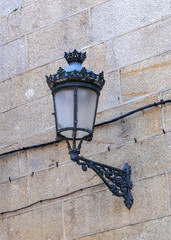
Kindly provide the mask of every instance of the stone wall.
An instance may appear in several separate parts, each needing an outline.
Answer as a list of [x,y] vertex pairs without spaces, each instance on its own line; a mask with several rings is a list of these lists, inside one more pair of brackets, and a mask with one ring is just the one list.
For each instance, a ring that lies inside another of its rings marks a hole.
[[[0,154],[23,147],[49,142],[55,140],[55,131],[52,97],[45,80],[45,74],[55,73],[59,66],[67,67],[62,52],[77,49],[87,52],[87,58],[84,65],[97,73],[104,70],[106,83],[102,92],[98,109],[97,123],[111,119],[136,108],[162,100],[171,99],[171,64],[169,34],[170,22],[169,13],[169,0],[79,0],[1,0],[0,13]],[[66,196],[58,199],[41,202],[22,210],[0,214],[0,240],[105,240],[141,240],[170,240],[171,232],[171,105],[167,104],[145,110],[114,123],[95,128],[93,142],[83,144],[81,155],[120,168],[127,162],[132,166],[132,174],[134,203],[132,209],[128,210],[123,203],[123,199],[114,197],[97,176],[90,169],[85,173],[74,163],[70,161],[65,142],[26,151],[0,158],[0,213],[24,207],[40,200],[56,197],[66,194]]]

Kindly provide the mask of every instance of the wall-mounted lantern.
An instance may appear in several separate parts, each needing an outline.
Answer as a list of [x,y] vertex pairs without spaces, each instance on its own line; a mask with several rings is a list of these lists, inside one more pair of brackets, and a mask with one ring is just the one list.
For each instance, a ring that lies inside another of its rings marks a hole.
[[75,50],[73,52],[65,53],[64,56],[69,65],[67,68],[63,69],[60,67],[57,72],[58,73],[46,77],[48,85],[52,92],[54,102],[54,106],[56,126],[57,138],[60,139],[66,140],[71,160],[82,166],[83,171],[87,171],[87,168],[91,168],[103,181],[114,195],[124,198],[125,205],[129,208],[133,205],[133,198],[131,194],[132,183],[130,179],[131,171],[131,167],[126,163],[123,169],[120,169],[90,160],[83,157],[79,156],[82,142],[85,140],[87,141],[91,141],[93,136],[94,127],[99,96],[105,82],[103,75],[103,72],[96,74],[84,67],[81,66],[86,57],[86,52],[82,53]]

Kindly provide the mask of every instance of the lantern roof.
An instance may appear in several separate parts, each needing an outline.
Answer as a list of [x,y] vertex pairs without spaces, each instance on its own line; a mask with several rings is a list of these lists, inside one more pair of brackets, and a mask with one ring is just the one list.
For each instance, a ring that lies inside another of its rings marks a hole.
[[79,52],[76,49],[72,52],[68,52],[70,53],[64,52],[64,57],[69,64],[68,68],[62,69],[64,68],[59,67],[56,74],[50,74],[50,76],[46,76],[46,80],[48,85],[51,90],[53,90],[58,84],[66,82],[75,82],[73,81],[80,82],[86,82],[92,84],[96,86],[101,90],[105,82],[104,77],[104,73],[102,72],[98,74],[96,74],[92,71],[84,67],[82,67],[82,64],[86,58],[86,52],[83,53]]

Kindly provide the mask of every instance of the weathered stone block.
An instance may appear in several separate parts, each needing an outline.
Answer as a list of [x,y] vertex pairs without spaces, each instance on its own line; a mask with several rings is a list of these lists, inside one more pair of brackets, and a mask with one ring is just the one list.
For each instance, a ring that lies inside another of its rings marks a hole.
[[107,2],[110,0],[94,0],[80,1],[64,0],[63,3],[63,7],[65,10],[65,14],[72,14],[76,12],[83,11],[85,9],[90,8],[97,5],[102,4],[105,2]]
[[[164,119],[164,127],[166,132],[171,130],[171,104],[170,103],[166,104],[164,107],[163,105]],[[163,100],[166,100],[171,99],[171,90],[167,91],[163,94]]]
[[76,163],[69,163],[67,164],[59,165],[59,167],[53,168],[45,171],[39,172],[34,174],[34,176],[30,176],[30,194],[31,202],[38,201],[38,200],[53,197],[60,196],[85,187],[89,186],[94,185],[101,182],[100,178],[93,172],[91,171],[84,173],[80,166],[77,166]]
[[90,40],[89,31],[90,24],[89,21],[89,11],[85,11],[70,17],[64,20],[58,22],[48,27],[36,32],[29,35],[28,38],[29,60],[29,67],[32,68],[36,66],[44,64],[52,61],[63,56],[64,51],[74,50],[76,45],[78,49],[88,44]]
[[8,14],[14,11],[19,8],[21,8],[22,4],[22,0],[9,0],[7,1],[1,1],[0,10],[0,16],[3,16]]
[[154,22],[168,16],[170,11],[169,6],[169,1],[157,1],[153,0],[149,2],[150,1],[136,1],[132,0],[128,1],[126,0],[122,1],[116,1],[112,0],[107,2],[92,9],[92,39],[95,41],[100,41],[104,40],[109,39],[131,31]]
[[13,103],[12,104],[13,97],[12,82],[10,78],[9,80],[3,81],[5,82],[0,82],[0,112],[3,112],[9,110]]
[[7,220],[3,219],[0,219],[0,236],[1,238],[0,239],[3,240],[7,240],[8,239],[7,236],[7,229],[5,221]]
[[170,80],[171,72],[171,55],[170,53],[166,53],[161,55],[144,61],[127,67],[121,70],[121,80],[122,96],[122,100],[125,101],[141,96],[147,94],[155,92],[169,88],[171,85],[171,78]]
[[20,105],[29,101],[32,101],[38,99],[47,95],[51,95],[51,92],[46,82],[45,74],[46,75],[54,74],[56,73],[58,68],[61,67],[66,68],[67,64],[64,58],[60,60],[56,61],[38,68],[34,69],[18,75],[13,78],[13,82],[14,100],[15,106]]
[[2,194],[1,193],[0,204],[0,212],[3,212],[9,210],[14,210],[18,208],[23,207],[29,204],[28,187],[28,181],[26,177],[25,177],[9,182],[0,184],[0,191]]
[[53,144],[53,145],[41,148],[35,149],[28,151],[27,152],[27,174],[31,174],[32,172],[36,172],[42,170],[56,167],[60,162],[61,164],[61,157],[59,157],[59,155],[58,144]]
[[91,70],[96,73],[100,73],[100,72],[104,71],[105,67],[105,53],[104,44],[102,43],[86,49],[84,50],[82,50],[82,52],[86,51],[86,59],[83,64],[85,67]]
[[109,109],[116,106],[120,104],[121,91],[120,84],[119,72],[117,71],[115,71],[110,73],[106,75],[105,76],[106,82],[101,92],[101,94],[99,99],[98,110],[96,111],[100,112],[103,111],[107,109]]
[[[126,143],[130,141],[135,141],[161,133],[162,133],[162,129],[161,108],[159,107],[154,107],[149,109],[139,112],[121,120],[101,127],[96,127],[94,133],[93,141],[98,142],[102,142],[108,144],[115,144],[115,146],[119,146]],[[119,107],[110,109],[98,114],[97,115],[97,123],[102,122],[121,116],[121,115],[138,108],[158,101],[158,96],[150,96],[146,98],[141,99],[136,102],[123,105]]]
[[0,62],[1,67],[0,70],[0,80],[6,79],[11,77],[25,70],[26,68],[26,57],[25,40],[26,39],[22,38],[9,43],[6,45],[0,47],[0,57],[1,55]]
[[171,133],[166,133],[168,134],[165,134],[150,138],[146,140],[137,143],[137,157],[138,157],[137,161],[138,169],[138,173],[139,177],[146,177],[154,174],[161,173],[165,172],[167,169],[171,169]]
[[21,166],[26,160],[25,154],[22,152],[18,153],[20,154],[14,154],[9,156],[3,157],[5,158],[0,159],[0,181],[1,183],[9,181],[9,177],[12,180],[18,178],[22,176]]
[[[138,223],[138,222],[152,219],[168,213],[167,185],[165,175],[161,175],[156,177],[135,182],[133,190],[134,202],[133,206],[131,210],[127,210],[123,202],[123,199],[112,196],[111,192],[107,190],[98,192],[68,200],[64,202],[64,208],[66,228],[66,233],[67,239],[79,238],[81,236],[112,229],[122,227],[126,225]],[[104,221],[105,218],[108,221]]]
[[[40,143],[42,139],[40,137],[41,134],[45,134],[50,130],[54,129],[54,115],[53,117],[51,113],[55,110],[53,110],[53,105],[52,98],[51,96],[47,96],[45,97],[21,106],[17,108],[11,110],[0,115],[0,121],[2,125],[2,135],[0,135],[0,142],[4,145],[8,145],[11,143],[19,143],[22,147],[25,139],[32,137],[37,134],[40,139],[39,141]],[[35,141],[35,143],[33,145],[37,143]],[[13,134],[10,133],[12,132]]]
[[[170,18],[169,18],[137,30],[108,41],[105,43],[106,47],[106,64],[109,68],[109,72],[115,69],[124,67],[132,64],[160,54],[166,52],[170,50],[169,35]],[[129,25],[129,20],[128,23]]]
[[63,5],[61,0],[55,1],[47,0],[43,0],[41,1],[37,1],[33,4],[27,6],[14,13],[9,16],[9,34],[11,39],[15,38],[22,35],[26,33],[29,33],[47,25],[51,23],[53,23],[61,18],[63,14],[63,8],[62,10]]
[[[18,10],[9,16],[8,22],[9,26],[9,34],[11,39],[15,38],[22,35],[26,33],[30,33],[40,28],[44,27],[48,25],[56,22],[67,17],[68,17],[74,13],[82,11],[86,9],[91,6],[102,3],[107,1],[108,0],[103,0],[91,1],[93,0],[85,1],[66,1],[58,0],[54,1],[50,0],[45,0],[37,1],[33,0],[28,2],[24,2],[23,4],[25,7],[21,9]],[[34,3],[35,4],[31,4],[29,3]]]
[[164,217],[166,218],[162,218],[138,224],[131,226],[129,226],[122,228],[97,234],[81,238],[78,239],[83,240],[102,240],[106,239],[119,240],[129,240],[127,239],[135,240],[139,239],[148,240],[160,239],[161,240],[170,240],[171,232],[171,217]]
[[51,239],[57,239],[62,240],[63,231],[62,218],[62,210],[61,203],[57,203],[47,207],[41,208],[14,216],[8,218],[9,231],[9,235],[10,239],[17,240],[22,240],[24,235],[24,238],[33,240],[44,239],[50,240]]
[[38,0],[22,0],[22,6],[24,7],[29,5],[37,1]]
[[7,21],[7,17],[0,17],[0,27],[1,25],[0,32],[0,45],[5,43],[8,39],[8,28]]

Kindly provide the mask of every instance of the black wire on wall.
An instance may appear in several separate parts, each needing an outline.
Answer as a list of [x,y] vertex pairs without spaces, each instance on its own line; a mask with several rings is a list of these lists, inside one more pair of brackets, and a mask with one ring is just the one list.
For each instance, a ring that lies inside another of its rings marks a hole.
[[[168,99],[168,100],[156,102],[136,109],[120,116],[107,121],[96,124],[95,127],[97,127],[112,123],[120,120],[135,113],[139,112],[146,109],[156,106],[163,105],[169,103],[171,103],[171,99]],[[61,141],[63,140],[55,140],[57,141],[53,141],[41,144],[25,147],[10,151],[0,154],[0,158],[3,157],[19,152],[34,149],[44,147],[50,145],[52,145]]]

